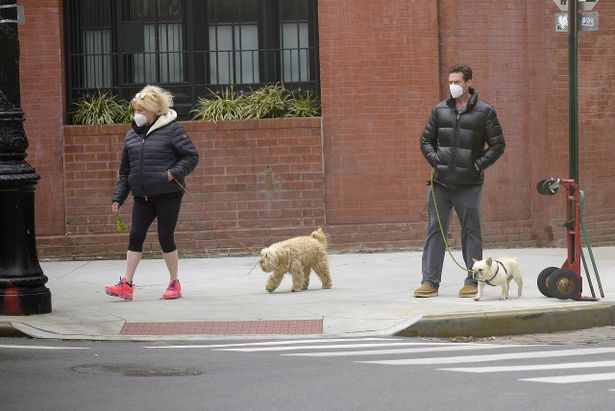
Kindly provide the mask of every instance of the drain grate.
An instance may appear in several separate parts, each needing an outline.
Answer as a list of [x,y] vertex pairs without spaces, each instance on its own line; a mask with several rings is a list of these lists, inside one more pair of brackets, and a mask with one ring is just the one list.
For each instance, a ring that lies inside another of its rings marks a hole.
[[120,335],[173,335],[196,334],[213,334],[217,335],[232,334],[321,334],[323,323],[321,318],[317,320],[288,320],[234,321],[196,322],[126,322],[120,331]]

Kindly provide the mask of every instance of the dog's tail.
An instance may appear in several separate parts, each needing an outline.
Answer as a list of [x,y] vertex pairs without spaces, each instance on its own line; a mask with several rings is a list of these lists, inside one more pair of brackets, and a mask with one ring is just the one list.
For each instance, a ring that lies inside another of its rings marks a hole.
[[321,227],[319,229],[311,233],[311,237],[317,240],[326,247],[327,247],[328,244],[326,236]]

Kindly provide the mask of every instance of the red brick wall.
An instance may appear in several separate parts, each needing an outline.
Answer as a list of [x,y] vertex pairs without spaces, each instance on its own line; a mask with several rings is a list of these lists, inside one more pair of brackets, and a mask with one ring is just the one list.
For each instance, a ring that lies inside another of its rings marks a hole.
[[474,1],[470,3],[451,0],[442,0],[439,4],[440,38],[440,88],[442,97],[448,93],[448,68],[456,63],[465,63],[473,68],[472,86],[477,90],[480,98],[494,105],[497,110],[507,144],[504,156],[486,171],[482,202],[484,226],[497,238],[501,236],[508,237],[508,245],[515,245],[515,240],[523,238],[514,234],[530,234],[530,240],[536,235],[525,230],[518,232],[519,227],[532,220],[531,197],[538,195],[534,188],[536,175],[541,175],[545,164],[532,158],[546,148],[543,121],[545,110],[545,60],[541,58],[544,48],[542,36],[536,35],[546,30],[543,7],[528,7],[527,2],[508,2]]
[[[429,176],[429,168],[418,147],[418,140],[434,104],[448,93],[446,69],[457,61],[456,48],[458,10],[469,27],[479,31],[500,26],[498,11],[491,6],[478,15],[482,20],[490,12],[490,25],[478,27],[474,17],[475,7],[459,6],[459,2],[405,1],[382,2],[364,1],[340,2],[332,1],[319,1],[322,95],[324,120],[327,222],[342,244],[362,243],[364,247],[420,247],[424,240],[426,215],[425,204],[426,188],[423,183]],[[502,246],[521,246],[535,244],[527,199],[529,186],[525,183],[520,197],[516,189],[506,188],[506,196],[498,195],[519,167],[527,168],[527,159],[518,164],[508,155],[499,166],[489,171],[490,180],[497,180],[485,190],[484,234],[487,243]],[[524,43],[509,41],[510,46],[492,54],[488,44],[470,44],[467,54],[475,57],[467,62],[478,68],[477,77],[490,72],[491,56],[504,63],[502,56],[512,51],[524,57],[529,40]],[[509,110],[503,121],[509,135],[511,148],[525,152],[524,134],[516,132],[527,124],[513,116],[523,110],[527,101],[525,95],[516,100],[514,110]],[[522,26],[515,30],[511,26],[511,32],[503,32],[490,40],[493,48],[505,37],[525,30]],[[526,202],[514,207],[506,207],[512,198],[525,198]],[[456,244],[458,227],[453,224],[450,243]],[[353,224],[370,224],[357,231]],[[473,33],[463,27],[461,33]],[[486,78],[487,85],[494,80]]]
[[24,5],[25,15],[25,24],[18,26],[20,45],[20,76],[22,108],[25,114],[24,128],[30,144],[26,160],[34,167],[41,178],[36,187],[36,229],[38,235],[64,234],[64,203],[62,157],[63,153],[62,140],[62,129],[64,122],[64,73],[62,27],[62,0],[21,0],[16,3]]
[[[615,172],[613,166],[615,158],[615,90],[613,86],[615,79],[615,2],[601,1],[593,10],[599,13],[600,25],[598,32],[580,32],[578,42],[579,172],[581,185],[586,192],[586,220],[592,244],[613,244],[615,240]],[[568,176],[568,98],[567,35],[548,30],[545,36],[549,77],[546,82],[547,120],[546,124],[548,149],[543,154],[554,174]],[[536,219],[537,227],[547,232],[556,232],[556,243],[562,243],[557,234],[562,232],[563,217],[557,219]],[[553,215],[564,216],[565,201],[560,194],[555,198],[540,199],[541,204],[552,201],[558,202],[550,208],[555,209]]]
[[429,170],[418,149],[418,137],[439,94],[436,87],[438,80],[438,32],[437,3],[432,1],[409,2],[404,0],[380,1],[363,0],[341,2],[333,0],[320,0],[319,6],[320,57],[321,61],[321,89],[323,112],[326,182],[327,224],[348,224],[414,222],[423,221],[422,210],[425,187],[422,181],[428,177]]
[[[257,250],[273,242],[289,236],[310,234],[314,227],[324,226],[323,178],[320,118],[306,119],[284,119],[252,121],[220,122],[216,125],[208,122],[184,122],[184,127],[200,152],[200,162],[194,173],[187,179],[187,188],[191,195],[185,196],[176,235],[178,246],[182,254],[205,255],[209,253],[247,252],[228,235]],[[111,199],[115,187],[126,125],[102,126],[68,126],[64,127],[65,149],[66,236],[39,236],[39,253],[44,257],[58,256],[83,258],[124,254],[127,244],[127,233],[116,233],[114,219],[110,213]],[[144,249],[158,254],[160,249],[153,226]],[[121,210],[121,217],[129,224],[132,204],[131,198]]]
[[[568,98],[567,35],[554,32],[555,5],[552,0],[511,2],[487,0],[458,1],[452,0],[430,1],[319,0],[320,75],[323,110],[322,127],[319,120],[271,120],[245,123],[184,123],[204,156],[188,187],[213,210],[213,214],[248,244],[260,246],[323,224],[330,235],[331,249],[421,248],[425,231],[425,181],[430,171],[419,150],[418,139],[433,105],[447,94],[446,69],[455,62],[466,62],[474,68],[474,84],[482,98],[496,106],[507,140],[506,155],[487,172],[483,201],[484,238],[488,247],[548,246],[564,244],[565,199],[561,193],[554,197],[538,196],[534,185],[544,177],[568,177]],[[37,188],[37,240],[42,256],[70,256],[119,255],[125,251],[125,234],[115,234],[108,210],[125,125],[106,129],[65,127],[61,0],[28,0],[26,4],[26,25],[20,26],[22,99],[30,145],[28,159],[43,177]],[[580,181],[587,193],[586,220],[594,244],[615,244],[615,181],[611,165],[615,156],[615,92],[611,86],[615,80],[615,3],[602,1],[594,9],[600,13],[600,31],[579,34],[579,71]],[[205,221],[195,202],[186,199],[177,236],[180,248],[190,253],[238,251],[238,247]],[[148,237],[148,248],[158,250],[154,233]],[[459,228],[454,223],[450,238],[455,246]],[[265,167],[272,161],[273,191]],[[295,139],[310,139],[309,148]],[[259,155],[264,146],[269,154]],[[123,209],[125,219],[130,207]]]
[[[351,1],[342,4],[332,1],[319,1],[322,91],[325,145],[327,221],[333,231],[342,230],[348,242],[367,242],[362,231],[382,232],[383,242],[392,241],[398,246],[420,246],[424,237],[424,206],[425,188],[419,184],[429,173],[418,150],[418,138],[432,105],[447,94],[447,69],[454,63],[465,62],[474,68],[474,84],[482,98],[496,106],[508,144],[505,156],[488,171],[483,198],[483,225],[487,246],[565,245],[565,231],[561,226],[566,217],[563,196],[541,197],[535,190],[536,182],[547,177],[568,177],[568,120],[567,34],[554,32],[554,17],[557,7],[550,1],[495,2],[488,0],[460,2],[454,0],[406,2]],[[580,34],[579,51],[581,184],[587,193],[585,216],[594,243],[605,244],[615,242],[613,186],[609,164],[615,156],[615,141],[612,137],[614,92],[607,87],[613,80],[613,14],[615,5],[599,3],[600,31]],[[353,229],[352,223],[373,223],[358,231]],[[453,226],[452,240],[456,238],[457,226]]]
[[[569,88],[568,65],[568,33],[556,33],[554,29],[554,15],[557,9],[551,1],[545,1],[543,15],[537,15],[535,8],[527,8],[526,16],[544,27],[541,35],[535,35],[533,41],[542,43],[542,48],[529,48],[532,61],[541,63],[530,65],[525,77],[531,94],[527,96],[527,102],[541,101],[533,107],[544,105],[544,109],[530,112],[532,120],[526,123],[530,177],[528,182],[531,213],[539,245],[550,245],[565,246],[565,198],[562,192],[552,198],[537,195],[534,187],[537,181],[547,177],[569,177],[569,120],[568,97]],[[615,158],[615,140],[612,135],[615,124],[615,90],[609,86],[615,79],[614,59],[615,55],[612,46],[615,42],[615,5],[611,2],[600,2],[594,10],[599,13],[600,27],[598,32],[579,32],[578,51],[579,181],[586,194],[585,211],[585,222],[593,245],[612,245],[615,241],[615,182],[611,164]],[[528,33],[532,33],[534,29],[529,27]]]

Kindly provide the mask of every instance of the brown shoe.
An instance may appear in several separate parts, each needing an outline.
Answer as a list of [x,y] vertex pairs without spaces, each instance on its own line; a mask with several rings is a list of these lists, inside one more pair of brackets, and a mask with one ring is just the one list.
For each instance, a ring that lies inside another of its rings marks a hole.
[[476,296],[478,290],[476,285],[469,284],[465,284],[459,291],[459,297],[462,298],[472,298]]
[[438,290],[436,286],[429,282],[424,282],[421,286],[414,291],[414,296],[418,298],[423,298],[436,297],[438,294]]

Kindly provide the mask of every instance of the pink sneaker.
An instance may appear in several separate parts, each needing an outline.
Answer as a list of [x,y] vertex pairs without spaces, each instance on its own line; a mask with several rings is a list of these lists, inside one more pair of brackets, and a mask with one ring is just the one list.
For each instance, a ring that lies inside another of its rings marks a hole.
[[120,281],[115,285],[105,286],[105,293],[111,296],[118,297],[122,298],[126,300],[133,300],[133,290],[134,290],[133,286],[129,285],[128,284],[125,277],[120,279]]
[[180,280],[174,280],[169,283],[168,287],[164,293],[162,298],[165,299],[177,299],[182,297],[181,290],[181,285],[179,281]]

